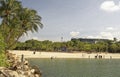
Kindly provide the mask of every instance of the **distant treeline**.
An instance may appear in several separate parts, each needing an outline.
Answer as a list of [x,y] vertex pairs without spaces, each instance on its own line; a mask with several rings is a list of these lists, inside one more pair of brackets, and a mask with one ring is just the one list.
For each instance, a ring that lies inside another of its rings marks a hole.
[[65,42],[53,42],[48,40],[42,41],[35,40],[31,39],[32,40],[28,40],[24,42],[17,42],[16,47],[13,49],[18,50],[29,50],[44,51],[51,51],[64,52],[62,51],[67,52],[77,51],[79,52],[83,51],[88,52],[105,52],[116,53],[120,53],[120,42],[112,41],[111,40],[105,41],[100,41],[96,43],[94,43],[82,42],[78,40],[74,40]]

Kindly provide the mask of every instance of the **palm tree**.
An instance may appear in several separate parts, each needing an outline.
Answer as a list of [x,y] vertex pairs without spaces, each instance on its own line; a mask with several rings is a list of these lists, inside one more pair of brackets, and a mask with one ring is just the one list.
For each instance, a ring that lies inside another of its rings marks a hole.
[[16,12],[17,13],[19,8],[21,8],[21,3],[19,1],[13,0],[0,0],[0,17],[2,18],[2,22],[0,27],[0,31],[1,31],[4,37],[4,42],[5,40],[6,44],[9,44],[10,40],[8,39],[10,39],[12,34],[10,33],[13,33],[13,30],[16,25],[17,22],[14,21],[18,21],[16,19],[17,14],[16,16]]
[[18,23],[17,29],[15,29],[16,34],[13,34],[17,36],[15,36],[16,38],[15,37],[15,42],[13,42],[14,43],[9,46],[11,47],[16,41],[17,43],[18,39],[24,34],[27,34],[28,31],[35,32],[37,32],[40,26],[41,29],[43,26],[43,24],[41,22],[41,18],[37,13],[35,10],[33,10],[26,8],[21,8],[20,10],[19,8],[18,16],[17,14],[19,21],[19,25]]
[[7,26],[10,25],[10,20],[11,20],[16,16],[16,12],[17,12],[20,7],[21,9],[21,3],[19,1],[13,0],[0,0],[0,17],[4,20],[2,22],[6,24]]
[[6,45],[7,45],[6,48],[7,49],[11,48],[18,40],[22,35],[26,33],[26,35],[28,31],[32,31],[33,32],[38,31],[39,27],[42,28],[43,26],[41,22],[41,18],[37,13],[35,10],[32,10],[27,8],[23,8],[21,4],[22,3],[16,0],[0,0],[0,16],[2,19],[2,23],[0,27],[0,31],[1,31],[4,37]]
[[20,21],[19,20],[20,24],[20,28],[22,29],[24,33],[27,33],[27,31],[32,31],[32,32],[36,31],[37,32],[40,26],[41,29],[43,26],[43,24],[41,22],[41,18],[37,13],[35,10],[32,10],[27,8],[24,8],[20,9],[20,10],[18,14],[19,19]]

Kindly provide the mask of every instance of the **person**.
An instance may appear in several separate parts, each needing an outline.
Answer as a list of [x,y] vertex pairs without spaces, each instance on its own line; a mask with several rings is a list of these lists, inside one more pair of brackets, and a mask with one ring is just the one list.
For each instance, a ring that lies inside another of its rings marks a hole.
[[22,53],[21,58],[21,62],[25,61],[24,60],[24,55]]
[[22,53],[21,57],[22,69],[23,71],[24,61],[24,55]]
[[51,61],[53,58],[53,56],[51,56]]
[[110,56],[110,59],[112,59],[112,56]]
[[32,53],[35,54],[37,52],[35,51]]

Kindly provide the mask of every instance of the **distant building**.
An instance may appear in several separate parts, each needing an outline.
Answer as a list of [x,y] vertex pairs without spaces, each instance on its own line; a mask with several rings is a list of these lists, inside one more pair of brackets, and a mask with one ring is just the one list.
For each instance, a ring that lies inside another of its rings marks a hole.
[[72,38],[71,41],[78,40],[82,42],[95,43],[102,41],[110,41],[107,39],[98,39],[86,38]]

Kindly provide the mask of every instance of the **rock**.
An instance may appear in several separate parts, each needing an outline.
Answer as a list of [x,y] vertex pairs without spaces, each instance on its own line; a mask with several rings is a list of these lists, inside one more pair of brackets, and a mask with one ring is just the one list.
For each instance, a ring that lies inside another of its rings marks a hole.
[[29,77],[27,76],[20,74],[19,77]]
[[[6,77],[19,77],[18,73],[16,71],[8,70],[0,70],[1,75],[5,76]],[[1,76],[0,75],[0,77],[1,77]]]
[[8,62],[12,65],[8,68],[2,67],[0,67],[0,77],[41,77],[41,73],[38,67],[34,66],[33,67],[29,66],[29,62],[28,61],[24,59],[22,62],[21,59],[14,54],[8,53],[7,52]]
[[6,77],[9,77],[8,73],[3,70],[0,70],[0,74]]
[[35,69],[31,69],[31,73],[35,74],[33,73],[35,73]]
[[36,66],[32,66],[33,69],[35,69],[34,74],[37,74],[42,75],[42,74],[38,67]]
[[32,75],[31,74],[31,71],[28,71],[28,76]]
[[2,67],[0,67],[0,70],[4,70],[8,68]]
[[26,71],[29,70],[29,66],[28,65],[24,65],[23,69]]
[[0,74],[0,77],[6,77],[2,74]]
[[28,65],[28,61],[26,59],[24,62],[24,65]]
[[35,77],[41,77],[37,74],[35,74]]
[[13,77],[19,77],[18,73],[15,71],[10,71],[7,73],[11,76],[10,77],[12,76]]

